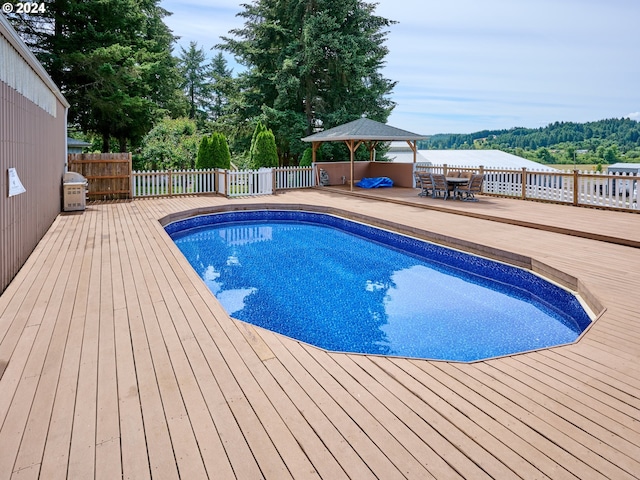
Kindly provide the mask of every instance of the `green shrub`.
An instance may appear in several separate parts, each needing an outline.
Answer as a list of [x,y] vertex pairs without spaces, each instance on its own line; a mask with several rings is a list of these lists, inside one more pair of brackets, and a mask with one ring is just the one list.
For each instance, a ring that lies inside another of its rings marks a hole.
[[221,168],[219,165],[221,154],[221,141],[220,137],[218,133],[212,133],[209,140],[210,144],[209,148],[210,150],[210,154],[212,161],[210,168]]
[[231,160],[231,156],[228,143],[226,137],[221,133],[217,133],[218,139],[218,150],[216,160],[216,168],[226,169],[230,169]]
[[313,155],[312,148],[306,148],[299,163],[300,166],[310,166],[312,165]]
[[208,169],[213,168],[212,146],[210,137],[206,136],[203,136],[200,143],[196,159],[196,169]]
[[188,119],[173,119],[165,118],[157,123],[154,127],[144,138],[140,156],[136,161],[136,168],[147,170],[189,169],[194,167],[197,158],[198,144],[200,140],[195,123]]
[[253,168],[270,167],[278,167],[278,157],[275,137],[271,130],[259,132],[256,137],[252,162]]
[[252,136],[249,154],[250,158],[250,163],[254,163],[254,158],[257,138],[260,133],[267,131],[266,126],[261,122],[263,121],[258,120]]

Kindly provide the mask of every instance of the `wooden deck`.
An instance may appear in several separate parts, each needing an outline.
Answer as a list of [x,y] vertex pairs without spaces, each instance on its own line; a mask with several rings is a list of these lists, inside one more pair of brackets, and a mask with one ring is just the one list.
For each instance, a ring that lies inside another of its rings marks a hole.
[[[622,479],[640,478],[640,249],[593,236],[599,234],[636,241],[640,238],[640,215],[484,197],[478,204],[415,198],[415,191],[387,191],[388,201],[310,189],[256,199],[227,200],[219,197],[157,199],[89,206],[84,214],[60,215],[0,300],[0,478],[247,479],[487,478]],[[230,319],[161,228],[158,219],[184,210],[255,203],[317,205],[338,208],[462,240],[531,257],[577,278],[607,309],[577,344],[470,364],[329,353]]]

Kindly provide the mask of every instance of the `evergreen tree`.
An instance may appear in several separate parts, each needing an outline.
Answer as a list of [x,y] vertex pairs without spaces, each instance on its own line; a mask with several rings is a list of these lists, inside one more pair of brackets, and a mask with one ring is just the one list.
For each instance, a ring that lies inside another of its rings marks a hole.
[[96,3],[77,0],[50,0],[44,13],[12,19],[22,37],[33,50],[70,103],[69,123],[77,125],[81,131],[95,133],[103,137],[102,151],[110,151],[110,141],[112,136],[118,140],[120,151],[126,151],[131,145],[136,145],[151,128],[155,119],[169,113],[179,113],[180,101],[176,95],[178,78],[170,51],[174,38],[162,19],[169,13],[159,6],[159,0],[104,0]]
[[225,137],[222,133],[214,133],[213,136],[216,137],[216,149],[214,162],[215,168],[226,169],[230,168],[231,157],[230,152],[227,141]]
[[196,165],[196,169],[208,169],[213,168],[213,164],[211,140],[210,137],[205,135],[201,139],[197,154]]
[[224,115],[229,103],[229,97],[232,95],[234,84],[232,76],[232,70],[227,68],[227,62],[220,50],[213,58],[209,67],[209,77],[211,82],[210,87],[210,105],[209,110],[211,119],[215,121],[219,119]]
[[197,48],[197,42],[191,41],[188,51],[181,47],[181,54],[179,58],[179,67],[182,78],[182,87],[187,97],[189,105],[189,110],[188,114],[189,118],[198,120],[202,123],[206,117],[206,111],[210,102],[211,89],[207,70],[205,53],[202,48]]
[[275,139],[273,132],[269,130],[258,132],[255,143],[255,150],[253,158],[253,168],[258,169],[264,167],[278,167],[278,157]]
[[221,168],[220,166],[222,162],[222,144],[219,132],[218,134],[217,132],[211,134],[209,138],[209,152],[211,165],[212,166],[208,168]]
[[309,148],[306,148],[299,163],[300,166],[311,166],[312,164],[313,157],[312,152],[312,148],[308,147]]
[[250,163],[254,164],[254,158],[256,150],[256,145],[257,139],[260,133],[267,131],[267,129],[260,119],[258,121],[253,132],[250,146],[249,157]]
[[225,37],[221,48],[233,53],[248,69],[242,77],[244,97],[240,103],[246,119],[265,114],[279,141],[280,158],[300,156],[306,146],[300,144],[300,138],[311,133],[317,128],[329,128],[365,116],[384,123],[395,105],[388,97],[395,83],[384,78],[380,72],[388,51],[384,44],[387,32],[384,30],[394,22],[373,14],[376,6],[361,0],[316,0],[308,2],[291,2],[283,0],[258,0],[244,6],[245,10],[239,14],[246,19],[244,27],[230,31],[233,37]]

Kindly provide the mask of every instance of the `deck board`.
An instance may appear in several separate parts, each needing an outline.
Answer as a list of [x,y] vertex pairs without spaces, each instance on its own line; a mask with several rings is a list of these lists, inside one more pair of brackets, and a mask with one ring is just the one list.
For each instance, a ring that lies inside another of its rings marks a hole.
[[294,355],[280,342],[276,335],[264,333],[264,339],[276,355],[278,360],[265,362],[271,373],[278,378],[281,386],[286,392],[291,401],[298,405],[305,405],[301,412],[311,429],[318,435],[325,447],[327,454],[332,456],[345,473],[339,474],[335,478],[360,478],[364,479],[375,478],[368,465],[364,463],[354,448],[355,440],[348,435],[360,435],[352,424],[333,421],[339,413],[336,403],[329,398],[320,384],[310,374]]
[[[217,196],[148,199],[118,203],[90,204],[84,214],[60,215],[0,299],[0,362],[5,365],[0,381],[0,479],[111,478],[276,478],[421,478],[552,478],[557,479],[640,478],[640,308],[632,293],[640,289],[639,251],[632,243],[640,237],[640,217],[634,214],[487,197],[476,203],[423,199],[410,189],[396,189],[357,196],[327,189],[290,192],[269,197],[228,200]],[[470,364],[330,353],[229,318],[158,223],[159,218],[182,211],[232,205],[242,208],[253,204],[326,206],[424,231],[446,243],[471,242],[483,251],[504,250],[532,258],[578,279],[607,309],[577,344]],[[604,224],[607,236],[618,235],[624,245],[600,236]]]

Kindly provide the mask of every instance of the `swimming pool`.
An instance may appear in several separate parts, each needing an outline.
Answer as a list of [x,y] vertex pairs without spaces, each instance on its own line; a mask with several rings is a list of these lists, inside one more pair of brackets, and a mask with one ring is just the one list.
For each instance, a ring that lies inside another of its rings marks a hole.
[[574,294],[529,271],[335,216],[312,212],[261,210],[231,212],[193,217],[169,224],[165,228],[181,251],[231,316],[328,350],[347,352],[459,361],[473,361],[574,342],[592,321]]

